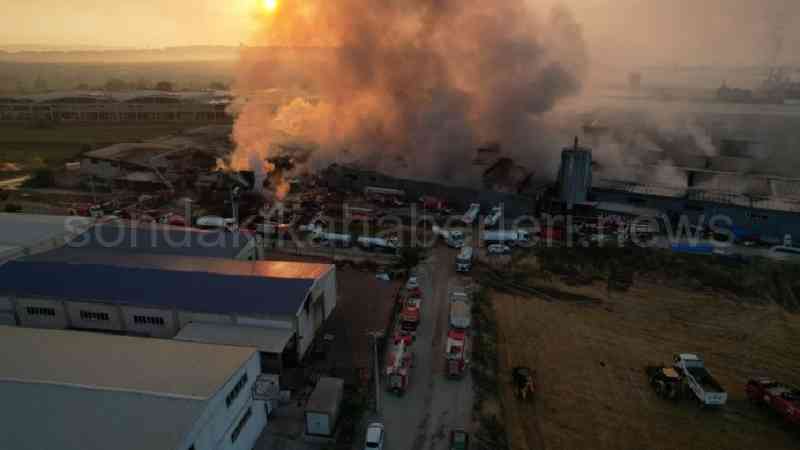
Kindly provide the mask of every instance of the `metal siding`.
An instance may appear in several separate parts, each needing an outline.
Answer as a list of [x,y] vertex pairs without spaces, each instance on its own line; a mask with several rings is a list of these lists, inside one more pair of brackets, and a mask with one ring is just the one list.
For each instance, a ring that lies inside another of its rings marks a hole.
[[[171,338],[178,332],[178,327],[175,318],[175,313],[170,310],[130,307],[132,306],[122,306],[123,321],[125,326],[126,331],[138,334],[145,334],[152,337]],[[138,315],[152,317],[158,317],[164,320],[164,325],[136,323],[133,318]]]
[[[111,331],[124,331],[119,306],[100,303],[75,302],[67,301],[66,306],[67,314],[71,325],[76,328],[104,330]],[[80,311],[86,311],[98,313],[105,313],[109,315],[109,321],[84,319],[80,315]]]
[[[69,325],[69,319],[64,304],[59,301],[43,299],[35,299],[19,298],[15,300],[17,314],[21,326],[41,328],[66,329]],[[50,316],[32,315],[28,314],[27,307],[36,307],[51,308],[55,310],[55,317]]]

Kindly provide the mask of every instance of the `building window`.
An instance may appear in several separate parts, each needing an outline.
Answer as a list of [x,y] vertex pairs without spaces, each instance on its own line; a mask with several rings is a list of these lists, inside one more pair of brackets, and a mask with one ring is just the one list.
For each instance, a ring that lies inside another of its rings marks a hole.
[[80,315],[81,319],[87,320],[98,321],[107,321],[111,319],[108,313],[100,312],[96,312],[81,310]]
[[244,388],[248,380],[248,376],[246,372],[238,381],[231,391],[226,397],[226,407],[229,407],[238,396],[243,388]]
[[160,326],[164,326],[165,322],[164,318],[156,316],[151,316],[133,315],[134,323],[138,324],[155,325]]
[[233,431],[231,435],[231,443],[235,443],[238,437],[242,430],[249,420],[252,415],[252,407],[249,407],[248,409],[237,424]]
[[27,314],[29,315],[50,316],[55,317],[55,308],[37,307],[26,307]]

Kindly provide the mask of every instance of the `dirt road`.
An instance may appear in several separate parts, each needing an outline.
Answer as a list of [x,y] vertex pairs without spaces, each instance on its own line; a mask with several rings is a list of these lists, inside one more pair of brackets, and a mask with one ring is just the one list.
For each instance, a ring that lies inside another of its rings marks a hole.
[[382,390],[382,412],[380,416],[386,427],[386,449],[391,450],[434,450],[447,448],[450,430],[454,428],[468,428],[471,420],[473,397],[472,381],[469,373],[461,380],[446,379],[444,359],[446,335],[448,324],[448,291],[463,282],[454,271],[455,251],[442,248],[434,250],[429,260],[420,270],[419,277],[423,295],[422,319],[413,347],[415,361],[409,389],[402,398]]

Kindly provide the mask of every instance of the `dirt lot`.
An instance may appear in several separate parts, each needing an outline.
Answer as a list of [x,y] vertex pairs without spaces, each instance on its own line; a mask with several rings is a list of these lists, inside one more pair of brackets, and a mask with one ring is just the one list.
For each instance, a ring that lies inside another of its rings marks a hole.
[[[605,284],[569,289],[554,281],[551,287],[597,298],[601,302],[590,306],[517,297],[496,293],[491,294],[497,313],[500,365],[507,430],[514,449],[703,449],[800,449],[800,432],[789,430],[766,411],[748,403],[742,386],[751,375],[766,374],[789,383],[800,384],[800,316],[793,316],[778,308],[742,305],[707,294],[689,293],[655,285],[637,285],[626,293],[615,293],[607,300]],[[702,410],[694,402],[684,399],[678,404],[657,398],[650,388],[643,370],[644,365],[669,362],[674,352],[695,352],[704,355],[708,367],[729,393],[729,404],[721,410]],[[525,365],[538,369],[539,394],[534,403],[521,404],[513,397],[509,370],[516,365]]]

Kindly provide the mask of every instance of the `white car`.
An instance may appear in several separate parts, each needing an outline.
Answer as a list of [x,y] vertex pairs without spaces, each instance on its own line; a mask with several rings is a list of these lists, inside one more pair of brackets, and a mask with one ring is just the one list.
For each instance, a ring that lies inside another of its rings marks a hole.
[[419,288],[419,285],[418,280],[416,276],[411,276],[408,280],[406,284],[406,288],[410,290]]
[[498,255],[507,254],[511,252],[511,248],[507,245],[503,244],[491,244],[493,245],[489,245],[487,249],[489,254],[493,254]]
[[365,450],[383,450],[384,444],[385,435],[384,424],[375,422],[370,424],[367,428],[366,435],[365,446]]

